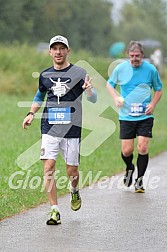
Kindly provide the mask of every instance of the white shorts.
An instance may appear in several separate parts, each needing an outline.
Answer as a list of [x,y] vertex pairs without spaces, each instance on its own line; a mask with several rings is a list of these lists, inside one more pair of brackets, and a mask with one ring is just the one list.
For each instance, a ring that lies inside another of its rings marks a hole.
[[42,137],[41,151],[40,158],[42,160],[47,159],[51,159],[56,160],[60,150],[64,160],[68,165],[77,166],[79,165],[80,151],[80,138],[68,138],[54,137],[47,134],[43,134]]

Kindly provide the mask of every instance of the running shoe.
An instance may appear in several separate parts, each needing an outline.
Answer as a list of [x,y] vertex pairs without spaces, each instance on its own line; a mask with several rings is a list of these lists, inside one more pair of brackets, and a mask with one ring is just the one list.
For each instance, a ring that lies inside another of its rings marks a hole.
[[132,163],[132,168],[131,169],[127,169],[126,167],[126,172],[124,176],[123,182],[125,186],[130,187],[132,185],[133,175],[135,168],[133,164]]
[[144,193],[145,191],[145,189],[143,187],[143,177],[136,179],[135,182],[134,186],[135,188],[135,192],[138,193]]
[[58,210],[54,209],[52,209],[50,213],[49,211],[50,216],[46,223],[48,225],[56,225],[61,224],[60,213],[59,214]]
[[79,192],[80,191],[75,191],[77,192],[72,193],[74,192],[71,192],[71,209],[74,211],[76,211],[80,209],[81,207],[81,198]]

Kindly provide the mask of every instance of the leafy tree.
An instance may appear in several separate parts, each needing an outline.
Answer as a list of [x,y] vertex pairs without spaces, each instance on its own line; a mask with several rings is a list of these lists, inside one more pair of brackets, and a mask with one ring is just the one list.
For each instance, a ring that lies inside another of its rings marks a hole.
[[122,39],[123,40],[127,43],[131,40],[139,40],[147,38],[150,38],[158,40],[161,42],[163,49],[167,48],[166,47],[167,32],[166,11],[166,3],[162,0],[150,1],[152,0],[134,0],[129,3],[126,3],[122,9],[122,19],[118,26],[116,28],[120,31],[117,37],[118,39]]
[[[45,31],[41,37],[44,41],[45,40],[56,34],[61,34],[67,36],[73,49],[83,49],[90,50],[96,53],[101,53],[106,52],[111,42],[111,37],[112,25],[110,17],[110,10],[112,6],[111,4],[105,1],[99,0],[68,0],[60,1],[50,0],[45,3],[43,16],[42,27],[39,27],[37,30],[41,30],[41,28]],[[39,26],[42,25],[39,22]]]
[[36,15],[38,7],[38,1],[36,0],[31,1],[27,0],[16,0],[14,1],[10,0],[6,1],[0,0],[0,34],[1,42],[10,43],[14,41],[21,41],[19,42],[27,41],[31,41],[33,34],[34,28],[34,24],[33,17]]
[[3,0],[0,0],[1,7],[0,12],[0,41],[6,43],[15,41],[31,43],[36,43],[39,41],[48,42],[48,39],[57,34],[61,34],[68,37],[72,48],[75,50],[84,49],[89,50],[97,54],[106,54],[113,39],[112,33],[113,27],[110,16],[111,12],[112,4],[105,0],[52,0],[14,0],[9,0],[3,3]]

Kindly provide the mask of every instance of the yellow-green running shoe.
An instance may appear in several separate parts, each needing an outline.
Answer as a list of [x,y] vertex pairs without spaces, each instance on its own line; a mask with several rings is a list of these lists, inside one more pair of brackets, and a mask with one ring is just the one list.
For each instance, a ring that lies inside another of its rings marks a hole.
[[135,180],[135,186],[134,184],[135,190],[135,192],[138,193],[145,193],[145,190],[143,186],[143,177],[141,177]]
[[48,225],[56,225],[61,224],[60,213],[59,214],[58,210],[54,209],[52,209],[50,213],[49,211],[50,216],[46,223]]
[[72,193],[74,192],[71,192],[71,209],[74,211],[76,211],[80,209],[81,207],[81,198],[79,192],[80,191],[75,191],[77,192]]

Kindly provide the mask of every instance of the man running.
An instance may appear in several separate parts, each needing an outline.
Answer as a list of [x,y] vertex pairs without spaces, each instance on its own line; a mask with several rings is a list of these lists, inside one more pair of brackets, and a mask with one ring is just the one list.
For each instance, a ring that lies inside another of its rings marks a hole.
[[97,98],[96,92],[92,86],[89,78],[85,70],[68,62],[67,58],[70,51],[68,40],[64,36],[57,35],[50,40],[49,51],[53,61],[53,66],[45,70],[40,74],[39,81],[39,87],[32,104],[31,108],[23,122],[23,128],[25,128],[31,124],[36,112],[38,111],[42,104],[47,93],[47,98],[41,121],[42,142],[40,159],[43,160],[44,166],[44,173],[46,190],[48,194],[48,198],[51,206],[50,216],[47,222],[48,225],[56,225],[61,223],[60,212],[58,206],[56,186],[54,177],[55,171],[55,164],[59,151],[61,151],[66,164],[66,172],[70,179],[71,201],[71,209],[75,211],[79,210],[81,206],[81,198],[79,192],[79,188],[78,184],[79,180],[79,173],[78,168],[79,162],[80,146],[82,122],[82,94],[85,93],[88,101],[95,103]]
[[[137,170],[138,172],[135,184],[135,192],[145,192],[143,185],[143,178],[146,171],[149,159],[149,148],[148,150],[149,139],[152,138],[153,119],[153,112],[162,95],[162,83],[157,70],[153,65],[143,60],[144,56],[144,51],[142,45],[137,41],[130,41],[128,48],[128,56],[129,60],[125,60],[122,64],[117,65],[107,83],[107,87],[115,102],[116,106],[120,108],[119,113],[121,148],[121,156],[126,165],[126,172],[124,178],[124,183],[127,187],[131,186],[135,167],[133,163],[134,141],[137,135],[138,140],[137,147],[138,152],[137,163]],[[116,87],[118,83],[120,86],[120,91],[121,97],[116,91]],[[152,88],[154,92],[154,94],[152,98]]]

